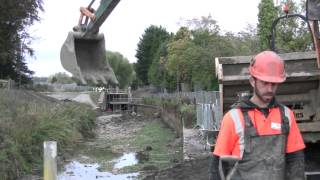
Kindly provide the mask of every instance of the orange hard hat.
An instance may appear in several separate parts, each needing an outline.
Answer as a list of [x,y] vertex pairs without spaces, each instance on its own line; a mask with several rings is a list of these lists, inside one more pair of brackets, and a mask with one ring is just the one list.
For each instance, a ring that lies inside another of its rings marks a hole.
[[277,83],[281,83],[285,81],[286,79],[285,69],[284,66],[284,62],[275,52],[271,51],[263,51],[255,56],[252,60],[249,67],[249,71],[250,75],[258,79],[266,82]]

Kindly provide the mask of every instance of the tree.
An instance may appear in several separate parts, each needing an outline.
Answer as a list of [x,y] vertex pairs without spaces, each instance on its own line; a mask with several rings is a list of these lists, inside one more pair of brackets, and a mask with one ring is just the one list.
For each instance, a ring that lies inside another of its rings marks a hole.
[[195,45],[191,40],[191,32],[185,27],[181,27],[174,37],[172,43],[171,41],[168,45],[168,57],[166,65],[166,69],[168,70],[168,73],[176,78],[178,85],[181,83],[190,83],[191,79],[191,66],[193,57],[193,53],[192,49],[196,48],[195,47]]
[[169,33],[164,28],[152,25],[146,29],[145,32],[139,42],[136,54],[137,62],[135,66],[135,70],[137,74],[137,77],[144,83],[142,84],[149,85],[148,76],[149,69],[155,56],[158,51],[158,49],[164,41],[165,42],[170,37]]
[[167,43],[163,43],[160,47],[155,55],[155,56],[149,69],[148,76],[148,82],[157,87],[164,88],[165,88],[164,84],[165,78],[165,65],[167,57]]
[[277,10],[274,6],[273,0],[261,0],[258,7],[259,8],[258,19],[258,34],[260,46],[260,50],[264,50],[269,49],[269,44],[271,36],[271,29],[272,23],[277,17]]
[[245,30],[239,32],[238,34],[239,40],[241,43],[241,47],[240,49],[242,53],[238,54],[241,55],[249,55],[256,54],[260,51],[259,44],[259,40],[257,34],[257,29],[255,26],[248,24]]
[[[275,42],[276,50],[281,53],[299,51],[303,51],[310,50],[312,46],[311,33],[308,28],[306,22],[297,17],[293,18],[285,18],[280,20],[276,27],[276,37]],[[291,0],[287,0],[286,3],[288,5],[290,14],[298,14],[305,15],[305,2],[300,1],[300,2],[299,6],[295,1]],[[281,16],[285,16],[285,14],[279,7],[278,12]],[[283,6],[285,2],[281,2],[281,6]]]
[[27,68],[25,61],[25,54],[27,53],[33,57],[33,49],[30,48],[29,45],[32,39],[26,30],[26,28],[32,25],[35,21],[39,21],[38,12],[43,11],[42,4],[42,0],[11,0],[9,1],[2,1],[0,8],[0,73],[0,78],[10,78],[14,80],[19,83],[26,83],[32,80],[30,76],[34,73]]
[[49,76],[48,81],[51,83],[68,84],[74,83],[73,79],[69,75],[64,72],[57,72],[59,73],[55,73],[54,75]]
[[127,59],[120,54],[121,53],[115,52],[107,51],[106,58],[108,61],[114,72],[119,83],[119,87],[123,89],[131,85],[132,82],[135,78],[135,73],[133,67],[133,65],[129,63],[128,59]]

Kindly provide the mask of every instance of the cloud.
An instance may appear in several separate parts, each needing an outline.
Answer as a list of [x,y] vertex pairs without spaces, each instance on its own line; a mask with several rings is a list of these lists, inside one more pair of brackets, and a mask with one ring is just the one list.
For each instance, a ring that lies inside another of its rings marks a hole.
[[[121,0],[115,9],[101,26],[100,32],[105,34],[106,49],[119,52],[131,62],[136,62],[135,56],[138,43],[143,34],[145,29],[151,25],[155,25],[164,27],[170,32],[176,32],[179,28],[177,24],[182,19],[188,19],[197,18],[210,15],[217,21],[221,29],[236,32],[244,29],[247,23],[256,24],[257,20],[257,11],[258,1],[254,0],[240,1],[204,0],[193,1],[179,0]],[[60,49],[67,36],[68,32],[77,24],[80,14],[79,10],[80,6],[87,6],[91,0],[53,0],[51,1],[44,1],[45,12],[41,14],[42,21],[36,24],[30,28],[30,34],[34,37],[38,39],[33,42],[32,46],[36,53],[36,60],[28,60],[30,69],[36,71],[36,75],[45,76],[52,72],[64,71],[61,65],[59,57],[60,53]],[[96,0],[94,8],[98,6],[100,1]]]

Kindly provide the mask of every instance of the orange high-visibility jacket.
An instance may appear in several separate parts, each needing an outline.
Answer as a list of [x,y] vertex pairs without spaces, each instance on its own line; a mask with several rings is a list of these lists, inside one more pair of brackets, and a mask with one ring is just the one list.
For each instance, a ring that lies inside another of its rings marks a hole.
[[[218,156],[227,155],[232,155],[236,156],[240,159],[242,159],[244,148],[244,119],[243,114],[240,108],[235,108],[227,112],[223,118],[219,134],[218,136],[213,154]],[[262,112],[255,108],[248,111],[248,114],[251,120],[259,135],[268,135],[281,134],[281,127],[282,123],[281,118],[280,107],[269,107],[269,114],[267,118]],[[289,133],[287,139],[286,149],[286,153],[290,153],[304,149],[305,147],[302,136],[296,122],[293,112],[288,108],[284,106],[284,111],[285,115],[289,120],[289,127],[290,125]]]

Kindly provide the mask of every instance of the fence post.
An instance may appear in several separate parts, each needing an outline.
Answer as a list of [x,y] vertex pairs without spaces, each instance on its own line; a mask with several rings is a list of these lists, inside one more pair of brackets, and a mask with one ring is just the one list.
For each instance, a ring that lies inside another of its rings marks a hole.
[[11,87],[11,79],[8,79],[7,88],[9,91]]
[[57,180],[57,165],[56,161],[57,151],[57,145],[56,141],[45,141],[44,144],[44,180]]

